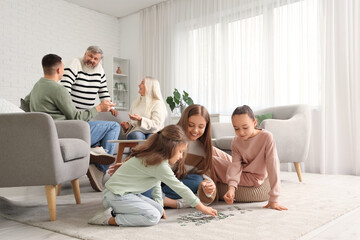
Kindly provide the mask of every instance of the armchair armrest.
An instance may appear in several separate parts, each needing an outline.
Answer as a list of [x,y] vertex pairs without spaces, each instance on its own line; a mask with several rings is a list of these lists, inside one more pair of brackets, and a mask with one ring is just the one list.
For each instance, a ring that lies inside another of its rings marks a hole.
[[80,120],[58,120],[60,121],[55,121],[55,125],[57,130],[58,137],[61,138],[74,138],[81,139],[89,143],[89,147],[90,145],[90,128],[88,123],[84,121]]
[[309,148],[310,134],[310,126],[306,115],[301,113],[297,113],[292,117],[288,119],[266,119],[261,123],[261,127],[271,132],[275,140],[279,158],[280,162],[302,162],[306,159],[308,152]]

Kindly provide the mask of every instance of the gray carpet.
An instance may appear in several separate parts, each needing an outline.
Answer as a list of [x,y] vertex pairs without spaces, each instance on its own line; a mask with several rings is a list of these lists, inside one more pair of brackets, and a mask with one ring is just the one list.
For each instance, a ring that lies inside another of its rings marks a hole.
[[296,239],[303,235],[360,206],[360,178],[355,176],[344,176],[309,174],[303,174],[304,182],[299,184],[296,173],[281,172],[282,184],[282,195],[279,202],[290,209],[286,211],[278,211],[260,208],[266,203],[258,203],[236,204],[229,206],[222,202],[212,205],[223,214],[215,219],[204,218],[194,209],[166,210],[167,218],[154,227],[139,227],[133,228],[129,227],[93,226],[87,224],[87,220],[93,216],[96,212],[102,209],[101,202],[101,193],[93,192],[85,176],[80,180],[82,204],[76,206],[70,185],[66,183],[63,187],[61,196],[57,196],[57,222],[50,222],[45,195],[36,196],[30,194],[25,197],[7,196],[3,194],[0,198],[0,215],[10,219],[56,232],[83,239],[195,239]]

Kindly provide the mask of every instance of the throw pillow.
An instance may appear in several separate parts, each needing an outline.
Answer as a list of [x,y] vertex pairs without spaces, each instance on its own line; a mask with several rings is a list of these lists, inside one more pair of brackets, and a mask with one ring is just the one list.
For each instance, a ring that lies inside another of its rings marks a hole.
[[272,115],[274,114],[270,113],[267,113],[265,114],[259,115],[255,115],[255,117],[257,120],[257,126],[259,127],[262,121],[266,119],[272,119]]
[[0,113],[10,113],[25,112],[19,108],[19,107],[12,103],[4,99],[0,99]]

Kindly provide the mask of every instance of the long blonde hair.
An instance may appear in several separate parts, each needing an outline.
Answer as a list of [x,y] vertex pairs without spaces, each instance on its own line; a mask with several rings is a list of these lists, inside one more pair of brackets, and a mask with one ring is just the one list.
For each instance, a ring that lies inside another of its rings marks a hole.
[[140,144],[133,148],[129,158],[133,157],[137,157],[143,160],[143,162],[146,166],[151,165],[155,165],[159,164],[165,160],[170,159],[174,153],[175,147],[181,144],[186,143],[186,136],[183,130],[180,126],[174,125],[169,125],[150,136],[144,143]]
[[[202,175],[210,171],[211,178],[215,180],[215,176],[213,166],[212,155],[213,147],[211,137],[211,121],[210,116],[207,110],[204,106],[198,104],[194,104],[187,107],[182,114],[180,119],[177,125],[181,126],[184,131],[186,131],[188,127],[188,120],[191,116],[198,115],[204,117],[206,124],[205,130],[203,135],[197,139],[204,145],[205,156],[204,161],[205,159],[204,169],[202,169]],[[186,171],[184,166],[181,166],[181,161],[178,166],[178,171],[177,176],[181,176],[186,175]]]
[[[161,92],[160,85],[158,80],[152,77],[148,76],[147,75],[144,79],[145,85],[145,96],[142,97],[145,97],[146,109],[146,111],[147,115],[150,110],[151,110],[153,105],[156,100],[160,100],[162,109],[166,119],[167,113],[166,106],[163,99]],[[132,107],[133,108],[137,107],[140,104],[142,95],[141,97],[140,95],[137,100],[134,103]]]

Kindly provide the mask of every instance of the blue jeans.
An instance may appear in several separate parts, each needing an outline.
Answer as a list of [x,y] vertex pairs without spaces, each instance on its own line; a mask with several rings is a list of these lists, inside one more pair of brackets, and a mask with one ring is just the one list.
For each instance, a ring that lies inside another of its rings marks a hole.
[[149,138],[152,134],[153,133],[150,133],[146,134],[140,131],[134,131],[130,133],[129,133],[127,137],[128,140],[145,140]]
[[163,213],[163,207],[158,203],[153,200],[139,194],[126,194],[122,196],[114,194],[107,189],[105,189],[103,195],[103,204],[105,208],[111,207],[115,215],[115,219],[116,223],[120,226],[152,226],[157,224],[160,220]]
[[[203,178],[201,175],[195,174],[188,174],[186,178],[182,179],[178,179],[185,185],[195,194],[197,194],[198,188],[200,184],[203,180]],[[174,191],[169,187],[166,185],[165,184],[162,188],[162,191],[165,196],[171,199],[180,199],[181,197]],[[145,192],[141,194],[149,198],[152,198],[151,194],[152,190],[152,189],[149,190]]]
[[[89,126],[90,126],[91,146],[95,146],[99,144],[106,150],[108,154],[112,155],[114,152],[116,145],[116,143],[110,143],[107,141],[112,140],[117,140],[119,136],[120,132],[120,126],[117,122],[109,121],[92,121],[88,122]],[[95,163],[95,164],[99,169],[105,173],[107,170],[109,166]]]

